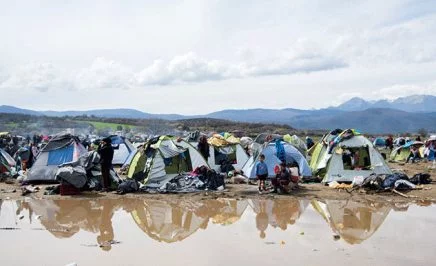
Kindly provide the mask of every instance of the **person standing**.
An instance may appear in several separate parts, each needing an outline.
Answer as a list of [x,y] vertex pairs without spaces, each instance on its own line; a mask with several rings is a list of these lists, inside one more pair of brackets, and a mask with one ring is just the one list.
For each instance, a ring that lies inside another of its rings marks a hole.
[[206,160],[207,161],[210,156],[210,149],[209,145],[207,141],[207,137],[204,135],[202,135],[199,139],[199,144],[198,142],[197,148],[202,155]]
[[111,138],[107,137],[108,138],[105,138],[101,141],[97,151],[100,156],[100,161],[102,177],[103,187],[103,191],[107,192],[108,190],[109,192],[110,184],[110,171],[112,167],[112,163],[114,152],[114,150],[111,144]]
[[268,176],[268,167],[266,163],[264,162],[265,158],[265,156],[264,154],[260,154],[259,156],[259,160],[256,164],[255,166],[256,176],[258,180],[258,185],[259,185],[258,189],[260,194],[263,191],[261,190],[266,191],[265,184],[265,182]]

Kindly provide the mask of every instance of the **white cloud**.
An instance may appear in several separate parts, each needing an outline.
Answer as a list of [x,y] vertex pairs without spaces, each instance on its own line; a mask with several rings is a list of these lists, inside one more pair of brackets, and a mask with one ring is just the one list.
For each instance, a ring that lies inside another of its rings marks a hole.
[[100,57],[95,59],[89,67],[81,69],[75,76],[75,87],[79,89],[105,89],[109,88],[122,89],[127,89],[132,86],[134,74],[130,69],[112,60],[108,60],[102,57]]
[[211,60],[209,61],[202,58],[191,52],[180,56],[177,56],[168,62],[164,62],[163,60],[155,60],[152,65],[145,68],[136,75],[137,84],[140,86],[155,85],[166,85],[174,83],[195,82],[200,82],[212,80],[219,80],[236,77],[240,74],[232,72],[232,67],[229,65],[216,60]]
[[70,88],[68,80],[64,78],[62,72],[57,67],[50,63],[30,63],[19,68],[13,73],[8,75],[4,81],[0,83],[0,88],[20,90],[36,90],[41,92],[45,92],[52,89],[58,89]]
[[387,99],[392,100],[397,98],[406,96],[422,94],[431,95],[436,95],[436,82],[431,84],[419,85],[413,84],[409,84],[395,85],[388,87],[386,87],[372,93],[370,97],[373,99]]
[[72,75],[65,75],[66,71],[61,70],[50,63],[32,64],[26,65],[11,75],[6,81],[0,82],[0,87],[16,89],[35,89],[43,93],[54,88],[63,89],[66,85],[68,89],[79,90],[102,89],[129,89],[133,87],[144,87],[154,85],[166,86],[166,85],[215,81],[238,78],[295,74],[301,72],[313,72],[345,67],[345,63],[331,56],[325,56],[315,51],[304,51],[296,49],[290,49],[275,58],[272,58],[249,62],[243,62],[228,63],[217,60],[208,60],[201,57],[192,52],[177,56],[166,62],[160,59],[136,73],[132,69],[114,61],[101,57],[96,58],[89,66],[76,71],[71,71]]
[[280,56],[257,61],[245,62],[228,63],[217,60],[207,60],[191,52],[184,55],[178,56],[167,62],[158,59],[135,76],[139,86],[156,85],[168,85],[176,83],[186,83],[199,82],[237,78],[266,76],[283,75],[288,75],[303,72],[307,73],[345,67],[346,63],[329,55],[326,56],[315,51],[299,51],[294,49],[283,52]]
[[[436,56],[436,34],[436,6],[433,1],[388,0],[384,1],[371,0],[363,1],[276,0],[272,3],[256,0],[247,2],[187,0],[182,2],[166,1],[131,1],[128,6],[115,1],[94,2],[74,1],[67,5],[54,0],[48,0],[52,9],[30,1],[14,1],[2,3],[0,10],[0,36],[8,36],[0,41],[0,90],[27,91],[22,100],[37,106],[47,106],[55,102],[63,108],[66,104],[95,107],[95,100],[86,96],[101,94],[102,90],[112,93],[120,89],[130,89],[129,95],[134,93],[157,98],[161,95],[171,94],[175,99],[172,112],[200,113],[205,109],[212,111],[228,108],[273,107],[319,108],[357,96],[369,98],[384,98],[407,94],[426,93],[436,94],[434,90],[426,87],[435,82]],[[144,108],[151,112],[169,112],[168,105],[162,105],[160,101],[147,101],[146,107],[143,100],[130,97],[128,101],[114,100],[108,107],[124,104]],[[35,98],[46,92],[56,91],[57,101],[43,97]],[[257,98],[267,90],[275,91],[280,95],[263,96],[264,104]],[[13,102],[16,97],[3,96],[1,102]],[[232,102],[225,96],[236,93],[240,95]],[[192,94],[202,94],[207,91],[200,102]],[[215,97],[213,103],[209,100],[212,93]]]

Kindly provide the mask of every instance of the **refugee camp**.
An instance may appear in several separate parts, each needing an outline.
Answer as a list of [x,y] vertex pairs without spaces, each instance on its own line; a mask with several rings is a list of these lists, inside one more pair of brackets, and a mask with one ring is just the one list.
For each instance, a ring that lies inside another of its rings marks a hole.
[[423,0],[367,1],[272,0],[268,1],[190,0],[143,1],[97,0],[84,1],[26,0],[0,1],[0,265],[88,266],[103,265],[290,265],[365,266],[370,265],[407,266],[435,264],[436,212],[436,75],[436,2]]

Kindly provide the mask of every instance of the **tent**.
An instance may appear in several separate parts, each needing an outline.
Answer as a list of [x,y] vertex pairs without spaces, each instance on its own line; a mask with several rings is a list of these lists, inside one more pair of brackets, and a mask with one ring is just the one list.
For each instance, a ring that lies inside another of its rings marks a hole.
[[150,140],[145,146],[143,151],[139,150],[133,158],[128,173],[128,177],[134,178],[138,181],[143,182],[147,187],[158,188],[165,186],[167,182],[175,177],[180,173],[189,172],[200,166],[209,166],[201,154],[190,144],[184,140],[168,136],[162,136]]
[[34,182],[39,181],[52,182],[56,180],[55,177],[59,165],[77,160],[79,157],[87,152],[77,137],[69,134],[60,135],[54,136],[44,148],[42,148],[35,162],[28,173],[26,181]]
[[126,162],[131,160],[134,155],[136,151],[136,149],[131,143],[129,140],[123,137],[116,135],[111,135],[110,137],[112,142],[112,146],[114,149],[114,154],[112,162],[113,165],[124,165]]
[[320,142],[316,144],[311,151],[311,168],[314,174],[323,178],[322,183],[328,183],[333,181],[344,182],[352,182],[355,176],[363,176],[364,178],[372,174],[391,174],[392,172],[384,160],[382,156],[369,140],[357,131],[352,129],[342,131],[340,130],[335,130],[324,136]]
[[386,146],[386,142],[385,139],[384,139],[380,137],[379,137],[375,139],[373,143],[374,146],[377,147],[384,147]]
[[0,148],[0,173],[11,172],[11,168],[14,167],[15,167],[16,163],[14,159],[4,150]]
[[[260,154],[265,154],[265,163],[267,164],[268,168],[269,177],[275,177],[274,167],[284,161],[289,164],[294,162],[298,164],[299,172],[300,176],[312,176],[312,172],[306,159],[294,146],[289,143],[279,140],[273,142],[265,143],[261,145],[257,143],[253,145],[253,154],[248,160],[243,167],[242,170],[245,176],[249,178],[256,178],[255,171],[255,165],[259,158]],[[281,156],[280,151],[284,152]]]
[[261,133],[255,138],[254,142],[262,145],[263,144],[267,142],[269,142],[277,140],[281,140],[286,142],[292,145],[305,157],[307,156],[307,147],[306,143],[297,136],[288,134],[284,135]]
[[424,158],[424,152],[425,146],[424,148],[424,143],[419,141],[410,141],[405,144],[401,146],[394,148],[390,155],[390,160],[392,161],[401,162],[405,162],[409,156],[411,152],[411,147],[414,146],[418,147],[421,157],[422,158]]
[[368,204],[352,201],[327,200],[325,203],[317,200],[312,200],[312,206],[324,219],[329,225],[334,233],[337,234],[349,244],[359,244],[373,235],[382,224],[388,215],[391,209],[387,204],[380,202],[376,202]]
[[225,133],[224,136],[217,134],[208,139],[209,149],[208,165],[217,172],[221,172],[221,165],[226,162],[230,162],[235,169],[240,170],[249,158],[248,154],[245,151],[241,144],[239,139],[228,133]]
[[436,135],[431,135],[427,141],[425,143],[425,149],[424,154],[427,158],[430,161],[434,161],[436,156],[435,152],[436,146]]

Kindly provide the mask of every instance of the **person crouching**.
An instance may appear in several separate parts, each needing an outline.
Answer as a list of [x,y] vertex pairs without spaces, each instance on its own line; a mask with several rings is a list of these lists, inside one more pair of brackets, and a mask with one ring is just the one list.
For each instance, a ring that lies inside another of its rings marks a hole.
[[288,193],[290,192],[291,174],[287,167],[286,168],[286,163],[280,163],[280,168],[276,175],[276,176],[272,181],[272,183],[274,187],[274,192],[281,194],[284,193]]

